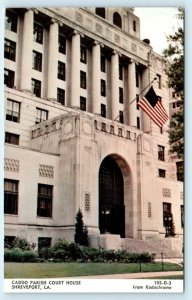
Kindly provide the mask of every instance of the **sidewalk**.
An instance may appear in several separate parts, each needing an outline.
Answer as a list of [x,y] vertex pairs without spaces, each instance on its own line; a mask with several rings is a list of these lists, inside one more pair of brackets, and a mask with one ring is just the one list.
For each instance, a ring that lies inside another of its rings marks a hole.
[[[183,271],[167,271],[165,272],[151,272],[137,273],[119,274],[100,275],[88,276],[83,276],[77,278],[81,279],[141,279],[153,277],[157,277],[178,275],[183,275]],[[73,278],[75,278],[74,276]]]

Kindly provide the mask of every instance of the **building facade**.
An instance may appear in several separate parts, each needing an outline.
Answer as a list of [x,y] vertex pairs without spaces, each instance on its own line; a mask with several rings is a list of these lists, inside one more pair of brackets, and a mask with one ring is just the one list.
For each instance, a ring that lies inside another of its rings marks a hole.
[[[78,209],[82,210],[85,223],[88,229],[91,246],[116,249],[124,248],[130,251],[149,250],[154,252],[170,250],[172,254],[181,255],[183,235],[183,183],[177,178],[176,163],[170,156],[167,130],[169,126],[168,122],[161,128],[154,124],[146,114],[137,105],[139,98],[144,95],[151,83],[169,115],[170,92],[166,85],[165,64],[160,55],[154,53],[149,40],[140,41],[140,21],[131,8],[37,8],[23,9],[6,9],[5,24],[5,67],[4,74],[5,94],[5,194],[4,205],[6,238],[11,240],[15,236],[23,237],[38,246],[42,242],[53,245],[59,238],[70,240],[74,240],[75,220]],[[167,219],[174,224],[175,236],[171,238]]]

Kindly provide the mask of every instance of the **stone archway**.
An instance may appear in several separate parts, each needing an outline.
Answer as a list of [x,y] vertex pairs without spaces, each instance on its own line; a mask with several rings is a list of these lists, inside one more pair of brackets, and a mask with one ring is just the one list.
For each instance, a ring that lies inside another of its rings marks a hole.
[[101,234],[108,232],[108,233],[113,234],[120,235],[121,238],[128,237],[132,238],[134,235],[134,227],[133,199],[133,185],[132,180],[131,171],[126,161],[120,156],[116,154],[111,154],[103,159],[100,166],[99,173],[99,229]]

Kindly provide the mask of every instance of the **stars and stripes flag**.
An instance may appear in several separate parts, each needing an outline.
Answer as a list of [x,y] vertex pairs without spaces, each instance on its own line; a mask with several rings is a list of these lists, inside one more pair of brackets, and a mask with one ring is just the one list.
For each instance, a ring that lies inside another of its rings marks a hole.
[[145,95],[145,96],[140,99],[138,103],[138,105],[159,127],[161,127],[165,124],[169,117],[168,116],[165,109],[162,104],[161,99],[161,98],[157,96],[153,88],[153,86],[151,86],[151,87]]

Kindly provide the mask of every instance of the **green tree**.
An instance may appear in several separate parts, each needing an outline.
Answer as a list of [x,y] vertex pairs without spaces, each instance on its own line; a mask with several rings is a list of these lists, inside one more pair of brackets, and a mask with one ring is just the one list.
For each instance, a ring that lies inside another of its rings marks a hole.
[[[170,123],[169,136],[169,140],[171,148],[170,151],[177,154],[179,158],[183,159],[184,151],[184,112],[183,108],[184,104],[184,31],[182,27],[179,27],[177,31],[172,35],[167,36],[168,44],[168,48],[164,50],[163,54],[168,66],[166,71],[168,78],[168,86],[176,92],[178,99],[180,99],[180,110],[172,116],[172,119]],[[184,19],[184,9],[179,7],[178,12],[178,18],[182,20]]]
[[88,232],[87,228],[84,224],[83,219],[83,215],[81,210],[79,209],[76,216],[75,230],[75,234],[74,239],[76,243],[84,246],[88,246]]

